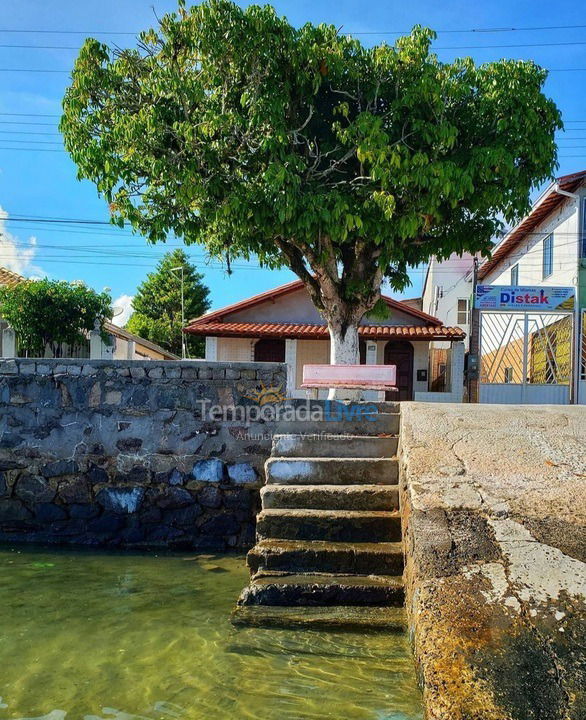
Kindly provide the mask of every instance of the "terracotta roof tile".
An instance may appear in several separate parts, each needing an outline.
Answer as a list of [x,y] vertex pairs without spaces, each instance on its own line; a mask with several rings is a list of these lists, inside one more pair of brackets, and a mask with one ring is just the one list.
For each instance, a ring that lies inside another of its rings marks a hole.
[[[211,322],[200,322],[191,325],[184,331],[190,334],[205,336],[232,337],[262,337],[308,339],[325,339],[329,337],[327,326],[321,325],[286,323],[223,322],[213,321]],[[465,334],[462,328],[438,326],[394,326],[364,325],[359,328],[359,335],[364,338],[379,339],[405,338],[411,340],[460,340],[465,338]]]
[[23,276],[4,267],[0,267],[0,286],[4,286],[13,287],[26,280]]

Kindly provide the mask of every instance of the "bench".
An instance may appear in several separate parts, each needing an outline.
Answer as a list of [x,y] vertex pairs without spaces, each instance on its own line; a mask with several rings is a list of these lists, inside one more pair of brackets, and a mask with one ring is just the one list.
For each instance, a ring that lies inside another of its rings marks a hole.
[[303,365],[303,381],[301,387],[314,390],[336,388],[384,391],[397,391],[396,382],[396,366],[392,365]]

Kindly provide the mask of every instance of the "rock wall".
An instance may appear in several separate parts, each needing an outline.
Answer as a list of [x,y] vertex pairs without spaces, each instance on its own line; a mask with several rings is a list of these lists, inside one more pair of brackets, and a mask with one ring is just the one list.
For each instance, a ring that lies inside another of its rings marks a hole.
[[269,363],[232,363],[76,360],[16,360],[0,360],[0,541],[24,541],[114,546],[204,548],[246,547],[254,542],[254,521],[259,503],[259,489],[264,480],[263,465],[270,452],[271,424],[259,422],[248,426],[233,418],[210,419],[207,409],[212,405],[243,407],[257,405],[253,395],[262,386],[286,387],[285,365]]
[[401,427],[401,503],[406,559],[405,579],[408,617],[424,696],[426,720],[576,720],[586,718],[586,504],[583,491],[586,474],[586,407],[450,405],[403,403]]

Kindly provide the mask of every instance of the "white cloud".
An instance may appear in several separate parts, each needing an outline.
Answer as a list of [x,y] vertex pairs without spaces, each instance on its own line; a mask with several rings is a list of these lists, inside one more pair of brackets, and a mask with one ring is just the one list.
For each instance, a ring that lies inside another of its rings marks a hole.
[[8,231],[5,223],[8,218],[8,214],[0,205],[0,266],[7,268],[12,271],[28,277],[38,277],[46,275],[42,269],[33,262],[37,252],[37,238],[31,235],[26,241],[22,241],[15,235]]
[[124,294],[113,300],[113,306],[115,315],[112,322],[121,327],[124,326],[133,312],[132,303],[134,296]]

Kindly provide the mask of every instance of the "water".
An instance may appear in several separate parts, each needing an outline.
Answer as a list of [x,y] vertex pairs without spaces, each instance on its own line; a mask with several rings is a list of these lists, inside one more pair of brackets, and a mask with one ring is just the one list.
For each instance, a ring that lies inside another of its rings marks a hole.
[[228,618],[234,602],[248,577],[242,556],[149,555],[0,548],[0,720],[23,718],[103,720],[302,720],[329,718],[340,720],[421,720],[421,703],[407,640],[402,634],[367,634],[232,628]]

